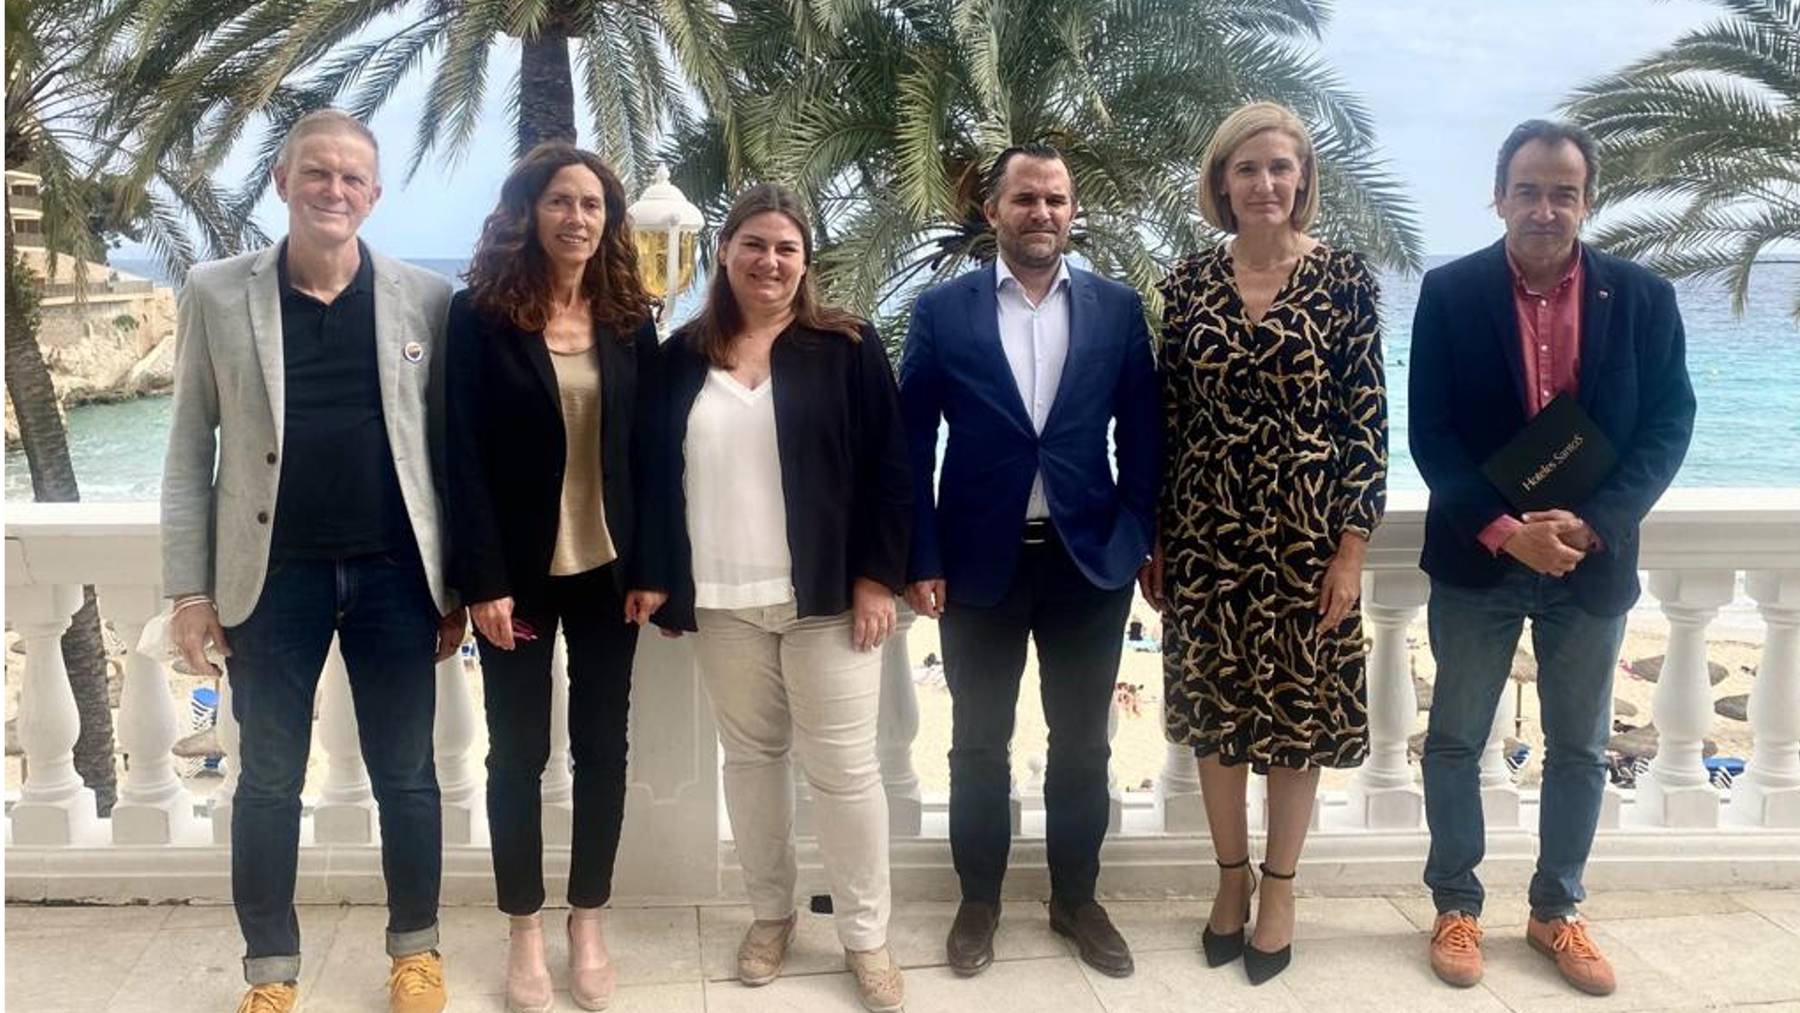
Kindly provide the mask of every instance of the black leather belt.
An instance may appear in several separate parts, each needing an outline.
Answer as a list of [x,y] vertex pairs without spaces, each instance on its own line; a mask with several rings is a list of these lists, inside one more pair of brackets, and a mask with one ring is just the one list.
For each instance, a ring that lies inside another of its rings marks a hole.
[[1028,545],[1039,545],[1049,543],[1056,535],[1050,519],[1028,519],[1025,523],[1023,531],[1022,543]]

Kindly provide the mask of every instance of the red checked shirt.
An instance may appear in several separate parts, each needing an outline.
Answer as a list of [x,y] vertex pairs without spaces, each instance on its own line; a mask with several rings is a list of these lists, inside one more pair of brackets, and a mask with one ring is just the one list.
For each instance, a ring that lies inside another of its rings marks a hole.
[[[1579,246],[1564,276],[1547,293],[1532,292],[1509,250],[1507,257],[1514,278],[1513,292],[1524,370],[1526,419],[1532,418],[1561,393],[1576,394],[1579,385],[1580,317],[1584,270]],[[1518,518],[1503,514],[1490,523],[1479,535],[1480,542],[1496,556],[1506,542],[1523,524]]]

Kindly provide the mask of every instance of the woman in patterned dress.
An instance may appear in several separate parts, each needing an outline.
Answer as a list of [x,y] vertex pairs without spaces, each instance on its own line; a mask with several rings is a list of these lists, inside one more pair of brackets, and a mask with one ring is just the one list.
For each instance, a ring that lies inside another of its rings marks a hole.
[[[1367,538],[1380,519],[1385,499],[1386,411],[1373,273],[1362,255],[1330,248],[1305,233],[1319,208],[1312,142],[1301,122],[1281,105],[1255,102],[1236,111],[1219,126],[1205,156],[1200,209],[1230,239],[1180,263],[1161,286],[1166,305],[1161,357],[1168,454],[1155,559],[1145,572],[1145,594],[1164,614],[1165,708],[1169,738],[1194,748],[1221,881],[1203,937],[1208,962],[1216,967],[1243,954],[1250,979],[1258,984],[1280,972],[1290,959],[1294,920],[1292,881],[1311,816],[1321,767],[1357,766],[1367,751],[1363,647],[1357,603]],[[1249,868],[1245,785],[1250,768],[1268,775],[1268,837],[1255,931],[1245,938],[1256,878]]]

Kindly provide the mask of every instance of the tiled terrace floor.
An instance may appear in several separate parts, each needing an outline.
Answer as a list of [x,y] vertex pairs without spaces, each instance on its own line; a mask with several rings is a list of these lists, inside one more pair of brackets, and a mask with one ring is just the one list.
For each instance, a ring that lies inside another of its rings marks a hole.
[[[1265,1010],[1278,1011],[1590,1011],[1746,1009],[1800,1013],[1800,890],[1733,893],[1614,893],[1594,896],[1586,907],[1597,938],[1618,969],[1622,987],[1608,999],[1589,999],[1568,990],[1522,939],[1523,900],[1517,895],[1492,896],[1488,906],[1485,983],[1473,990],[1453,991],[1432,978],[1423,958],[1431,909],[1425,898],[1302,898],[1295,964],[1271,985],[1251,989],[1238,966],[1207,970],[1195,950],[1204,901],[1109,903],[1109,908],[1137,954],[1136,976],[1117,981],[1087,970],[1049,930],[1040,904],[1015,902],[1007,907],[996,946],[1000,960],[987,973],[964,981],[943,968],[942,942],[953,908],[948,904],[902,903],[892,919],[891,945],[906,968],[910,1012],[1051,1013]],[[240,993],[239,939],[229,907],[43,907],[8,906],[5,925],[6,1010],[21,1013],[230,1013]],[[858,1010],[829,918],[807,914],[784,977],[768,987],[748,990],[731,979],[733,952],[749,911],[740,907],[621,908],[612,912],[609,933],[624,984],[613,1008],[620,1013],[826,1013]],[[302,909],[305,956],[302,1010],[313,1013],[386,1010],[380,908],[311,906]],[[499,1011],[505,921],[487,909],[449,908],[442,917],[452,1011]],[[553,963],[564,957],[558,931],[551,933]],[[557,1010],[577,1009],[563,992]]]

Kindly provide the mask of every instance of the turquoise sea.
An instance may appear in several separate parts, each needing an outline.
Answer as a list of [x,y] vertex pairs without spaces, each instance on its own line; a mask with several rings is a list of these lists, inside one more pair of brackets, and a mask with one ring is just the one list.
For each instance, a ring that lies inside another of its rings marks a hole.
[[[1754,272],[1749,309],[1741,319],[1731,316],[1728,296],[1719,287],[1683,285],[1679,295],[1688,339],[1688,363],[1699,403],[1694,442],[1675,484],[1683,486],[1800,487],[1800,329],[1787,314],[1800,284],[1800,261],[1769,261]],[[69,413],[71,451],[84,500],[152,500],[157,499],[170,401],[166,397],[76,408]],[[1410,348],[1410,323],[1418,292],[1418,276],[1394,274],[1385,277],[1382,303],[1391,423],[1391,488],[1424,487],[1406,451],[1406,370]],[[5,457],[5,500],[28,501],[32,494],[23,454],[9,451]],[[412,261],[453,278],[464,262],[453,258]],[[120,269],[152,278],[160,275],[152,264],[120,261]],[[1451,259],[1433,256],[1430,265]]]

